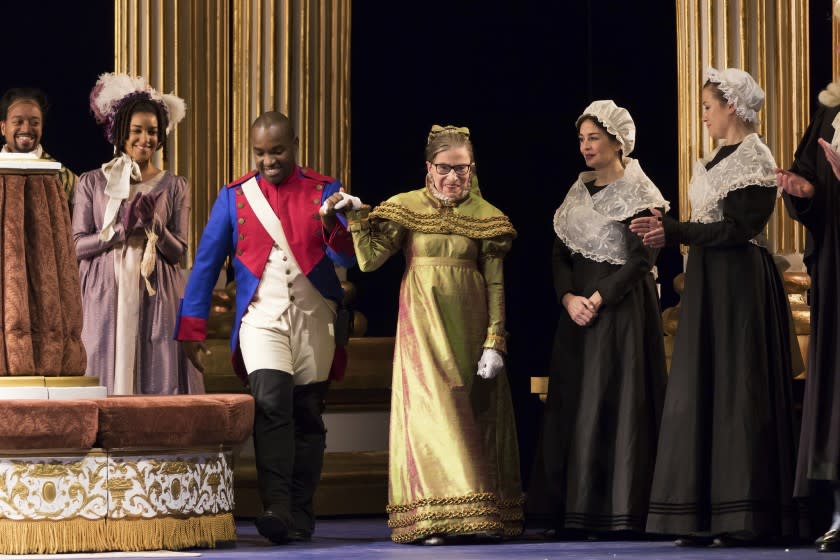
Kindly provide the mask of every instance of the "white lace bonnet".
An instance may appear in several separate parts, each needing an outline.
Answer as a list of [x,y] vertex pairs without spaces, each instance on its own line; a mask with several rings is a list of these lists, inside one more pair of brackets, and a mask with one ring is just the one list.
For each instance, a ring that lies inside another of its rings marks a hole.
[[634,150],[636,129],[634,122],[629,112],[625,109],[616,105],[613,100],[598,100],[590,103],[576,121],[576,126],[580,126],[581,120],[588,116],[594,117],[611,135],[615,136],[621,145],[623,157],[627,157]]
[[734,68],[728,68],[721,71],[709,66],[705,73],[705,80],[715,84],[721,92],[728,103],[734,106],[737,114],[742,120],[753,123],[758,123],[757,111],[762,108],[765,96],[763,89],[759,86],[750,74],[740,69]]

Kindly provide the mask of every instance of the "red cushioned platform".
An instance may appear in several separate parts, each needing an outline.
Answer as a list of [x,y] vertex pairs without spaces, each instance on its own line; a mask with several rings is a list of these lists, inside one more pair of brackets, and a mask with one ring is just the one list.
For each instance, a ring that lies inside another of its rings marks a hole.
[[214,394],[208,395],[138,396],[113,397],[93,401],[99,408],[99,429],[97,445],[104,448],[147,447],[183,447],[225,444],[232,445],[241,443],[250,435],[253,426],[254,402],[252,396],[241,394]]
[[92,447],[96,439],[99,410],[96,402],[91,400],[0,400],[0,444],[0,450],[84,449]]

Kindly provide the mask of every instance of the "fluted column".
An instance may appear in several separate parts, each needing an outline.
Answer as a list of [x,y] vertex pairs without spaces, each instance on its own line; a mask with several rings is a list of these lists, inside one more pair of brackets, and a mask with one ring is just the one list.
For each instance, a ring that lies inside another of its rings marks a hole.
[[[233,49],[234,63],[233,122],[252,122],[263,110],[276,109],[290,116],[300,137],[299,159],[323,173],[339,177],[345,184],[349,184],[350,166],[349,140],[350,126],[349,95],[350,67],[350,0],[319,1],[311,0],[240,0],[232,2],[235,33]],[[237,129],[242,136],[235,136],[234,157],[235,173],[250,168],[246,127]]]

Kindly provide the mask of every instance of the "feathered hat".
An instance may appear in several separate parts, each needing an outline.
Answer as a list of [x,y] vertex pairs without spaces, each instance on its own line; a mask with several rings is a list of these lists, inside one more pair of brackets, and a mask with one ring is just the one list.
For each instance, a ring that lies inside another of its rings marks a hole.
[[97,123],[103,125],[105,136],[112,145],[115,141],[113,126],[116,116],[123,105],[130,100],[142,98],[158,104],[164,109],[168,119],[167,134],[186,116],[186,106],[183,99],[173,94],[162,94],[147,84],[144,78],[139,76],[133,76],[123,73],[102,73],[90,94],[90,107]]

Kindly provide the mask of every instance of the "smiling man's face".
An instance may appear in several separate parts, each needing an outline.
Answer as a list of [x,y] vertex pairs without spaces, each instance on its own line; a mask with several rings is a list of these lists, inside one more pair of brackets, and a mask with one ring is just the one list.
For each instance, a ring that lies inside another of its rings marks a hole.
[[294,137],[289,125],[273,124],[267,127],[258,125],[251,129],[252,150],[257,170],[264,179],[273,184],[278,185],[290,175],[296,163],[296,153],[298,145],[298,138]]
[[8,110],[4,121],[0,121],[0,131],[5,139],[8,150],[12,152],[30,152],[36,149],[40,142],[42,133],[43,117],[40,106],[32,100],[20,100],[13,103]]

